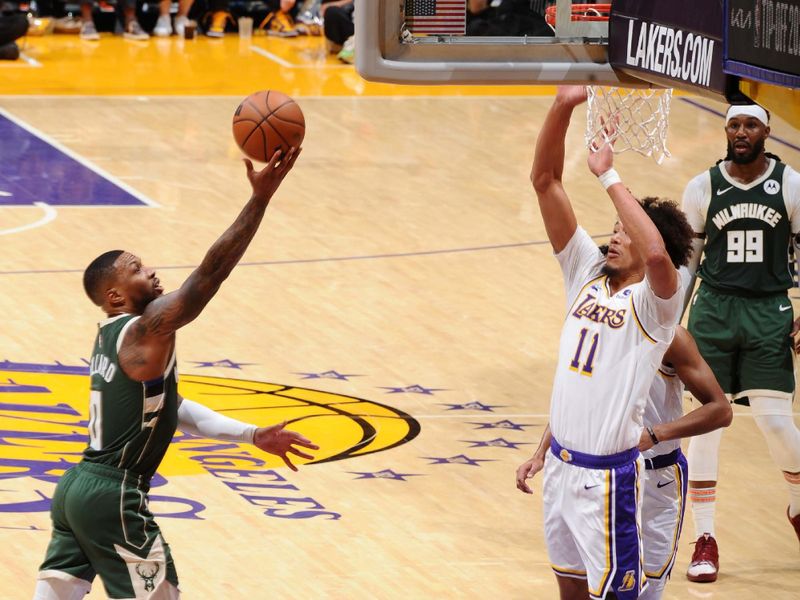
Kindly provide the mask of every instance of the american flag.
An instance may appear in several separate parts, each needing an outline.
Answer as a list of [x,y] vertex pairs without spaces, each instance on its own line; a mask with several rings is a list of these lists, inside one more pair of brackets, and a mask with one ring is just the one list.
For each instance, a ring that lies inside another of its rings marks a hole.
[[405,0],[405,11],[406,23],[412,34],[437,34],[464,35],[466,31],[466,0]]

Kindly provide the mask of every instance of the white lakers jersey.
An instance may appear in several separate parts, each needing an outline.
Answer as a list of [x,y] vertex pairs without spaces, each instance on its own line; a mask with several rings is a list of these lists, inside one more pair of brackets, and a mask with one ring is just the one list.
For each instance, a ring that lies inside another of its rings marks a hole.
[[[645,426],[653,426],[657,424],[670,422],[679,419],[683,414],[682,400],[684,387],[682,382],[675,373],[674,369],[666,365],[662,364],[653,380],[649,393],[649,398],[646,404],[643,418]],[[680,447],[680,439],[661,442],[653,448],[641,454],[646,458],[651,458],[658,455],[667,454]]]
[[611,294],[609,279],[602,274],[605,258],[589,235],[579,226],[569,243],[557,256],[564,275],[567,295],[567,315],[562,329],[558,362],[551,401],[550,425],[554,438],[565,448],[596,455],[614,454],[637,446],[643,425],[643,414],[651,384],[665,352],[672,340],[682,307],[680,285],[671,299],[662,299],[655,295],[646,279]]

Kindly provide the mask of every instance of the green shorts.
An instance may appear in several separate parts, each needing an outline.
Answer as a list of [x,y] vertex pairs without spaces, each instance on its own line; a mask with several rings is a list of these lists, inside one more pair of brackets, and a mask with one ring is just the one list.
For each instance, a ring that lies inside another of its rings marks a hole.
[[135,474],[103,465],[82,462],[65,473],[57,485],[51,507],[53,531],[44,562],[40,568],[40,577],[75,577],[91,583],[96,574],[100,576],[108,597],[116,599],[145,597],[162,583],[165,579],[177,587],[178,579],[170,551],[147,505],[147,486],[140,484]]
[[713,371],[723,390],[741,403],[748,404],[747,395],[777,395],[791,398],[795,387],[792,341],[790,335],[793,323],[792,305],[786,293],[764,297],[742,297],[716,292],[705,284],[701,284],[692,302],[687,328],[695,339],[701,354]]

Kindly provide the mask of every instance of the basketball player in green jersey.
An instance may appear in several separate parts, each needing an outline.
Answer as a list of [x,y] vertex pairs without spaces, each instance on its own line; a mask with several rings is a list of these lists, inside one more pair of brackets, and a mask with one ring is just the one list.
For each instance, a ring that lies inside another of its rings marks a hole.
[[153,269],[143,266],[138,256],[119,250],[106,252],[91,263],[84,273],[84,287],[90,298],[108,317],[100,323],[90,364],[91,383],[89,441],[81,462],[63,475],[54,493],[51,510],[53,533],[34,593],[34,600],[78,600],[88,593],[95,575],[100,575],[109,599],[178,599],[178,577],[168,548],[148,507],[149,480],[157,470],[177,427],[192,434],[229,441],[250,442],[262,450],[280,456],[290,468],[296,470],[286,453],[313,458],[295,447],[318,448],[301,435],[284,429],[284,424],[261,428],[227,418],[197,403],[179,397],[177,390],[175,331],[197,317],[239,261],[256,232],[273,195],[301,152],[293,148],[283,158],[278,151],[264,169],[256,172],[246,159],[247,175],[252,187],[252,196],[232,225],[211,247],[202,262],[177,291],[165,294]]
[[[727,158],[689,182],[684,194],[683,208],[697,237],[690,269],[702,280],[690,310],[688,328],[696,340],[701,354],[711,367],[724,391],[736,402],[750,405],[753,417],[765,438],[772,458],[784,475],[789,491],[788,518],[800,539],[800,434],[792,419],[792,399],[795,386],[791,340],[798,329],[799,319],[793,326],[793,310],[786,291],[793,286],[788,256],[789,245],[800,230],[800,174],[763,149],[770,132],[768,112],[758,105],[732,105],[726,114]],[[718,549],[714,534],[714,515],[719,447],[722,429],[691,439],[688,453],[690,490],[697,542],[687,574],[689,581],[715,582],[719,568]]]

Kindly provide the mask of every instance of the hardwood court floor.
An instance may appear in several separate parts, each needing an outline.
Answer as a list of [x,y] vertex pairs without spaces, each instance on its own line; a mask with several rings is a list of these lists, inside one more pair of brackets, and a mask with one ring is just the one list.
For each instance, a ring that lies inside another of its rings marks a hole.
[[[74,462],[83,442],[80,420],[86,417],[85,378],[80,375],[100,315],[82,294],[80,272],[95,255],[114,246],[132,250],[156,267],[167,289],[179,285],[243,205],[249,190],[230,130],[230,117],[242,95],[267,86],[292,93],[304,108],[308,128],[303,155],[277,195],[242,264],[199,319],[179,333],[183,394],[258,423],[300,418],[293,426],[322,444],[321,459],[349,453],[350,458],[304,466],[296,475],[258,452],[183,439],[170,450],[153,493],[153,506],[176,561],[186,599],[268,598],[286,594],[314,599],[555,598],[556,590],[544,547],[540,495],[525,496],[514,489],[514,468],[530,455],[545,423],[563,301],[561,277],[549,248],[528,178],[533,145],[553,88],[414,88],[371,84],[325,57],[314,41],[253,40],[295,68],[245,49],[231,36],[219,44],[197,39],[191,53],[180,39],[131,45],[109,37],[88,50],[74,38],[35,39],[26,53],[43,66],[8,67],[0,109],[105,172],[157,207],[0,206],[0,312],[4,317],[0,371],[0,521],[5,547],[0,564],[3,598],[28,599],[50,532],[46,505],[65,461]],[[688,518],[668,599],[795,599],[800,588],[800,553],[785,517],[784,483],[747,411],[739,411],[724,439],[717,522],[723,572],[715,585],[690,585],[684,577],[694,529]],[[675,156],[659,167],[639,157],[621,156],[617,168],[635,193],[679,197],[687,180],[724,152],[721,106],[705,101],[674,102],[669,144]],[[615,220],[610,202],[586,169],[579,112],[568,143],[566,182],[582,225],[601,241]],[[800,167],[800,134],[776,120],[768,148]],[[48,167],[26,174],[33,190]],[[105,597],[99,581],[89,598]]]

